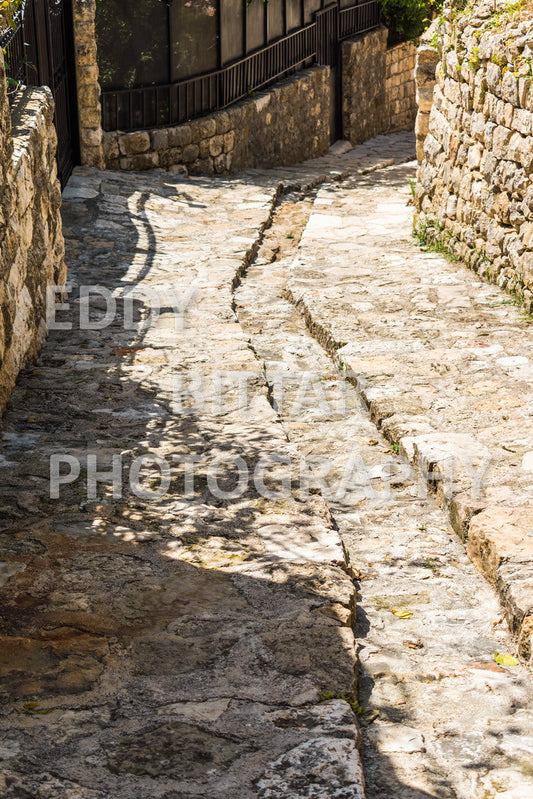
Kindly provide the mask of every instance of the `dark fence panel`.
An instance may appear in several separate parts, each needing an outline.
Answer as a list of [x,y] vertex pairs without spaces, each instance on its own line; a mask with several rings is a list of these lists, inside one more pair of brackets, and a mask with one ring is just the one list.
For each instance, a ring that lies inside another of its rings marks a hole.
[[[198,116],[224,108],[296,70],[314,63],[336,67],[339,59],[339,43],[345,38],[376,28],[380,23],[379,6],[375,0],[368,0],[346,9],[340,8],[338,1],[312,13],[314,22],[303,26],[301,21],[307,8],[321,8],[325,0],[303,0],[298,5],[300,16],[299,28],[264,46],[269,28],[268,3],[257,2],[248,7],[245,0],[231,0],[226,9],[234,9],[237,15],[232,19],[223,13],[220,24],[222,35],[220,64],[231,54],[249,52],[246,56],[235,57],[232,62],[219,68],[185,80],[170,81],[165,84],[106,90],[102,93],[103,126],[105,130],[130,130],[179,124]],[[279,29],[289,30],[293,22],[288,12],[296,7],[293,0],[271,0],[275,5],[272,18]],[[224,48],[224,35],[232,37],[232,50]]]
[[250,53],[265,46],[267,42],[265,35],[266,31],[265,19],[267,12],[267,4],[260,2],[256,2],[249,5],[246,10],[246,52]]
[[316,51],[315,25],[310,25],[228,67],[210,74],[165,86],[102,93],[102,101],[104,125],[107,130],[132,130],[147,127],[180,124],[194,117],[224,108],[247,96],[253,91],[287,74],[313,59]]
[[[219,67],[218,29],[219,21],[219,12],[214,2],[208,8],[209,13],[205,13],[205,8],[200,9],[188,0],[173,0],[172,4],[168,6],[169,24],[170,31],[168,45],[171,60],[169,76],[159,81],[144,81],[144,83],[164,83],[184,79],[193,75],[215,70]],[[125,88],[125,84],[117,84],[117,88]]]
[[[98,56],[100,79],[103,88],[130,88],[150,84],[163,84],[175,79],[169,74],[170,56],[170,31],[169,6],[161,0],[143,0],[139,2],[120,0],[96,0],[96,19],[98,43]],[[205,33],[195,29],[196,22],[190,13],[187,23],[191,33]],[[175,12],[179,18],[184,3],[174,0]],[[188,41],[183,43],[183,50],[186,58],[195,57],[189,52]],[[211,67],[211,63],[203,64],[200,60],[197,71],[205,71]],[[205,48],[205,35],[199,37]],[[184,72],[180,77],[190,76],[191,72]]]
[[317,45],[316,62],[320,65],[328,65],[336,68],[338,62],[339,44],[339,10],[337,5],[331,5],[315,14],[317,33]]

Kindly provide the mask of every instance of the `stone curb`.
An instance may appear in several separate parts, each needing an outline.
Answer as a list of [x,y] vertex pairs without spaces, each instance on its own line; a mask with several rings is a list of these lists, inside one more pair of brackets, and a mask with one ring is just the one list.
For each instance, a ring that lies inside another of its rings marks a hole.
[[[465,541],[468,553],[475,564],[496,588],[501,599],[510,628],[517,636],[520,656],[526,661],[532,660],[533,606],[533,510],[530,506],[506,507],[499,504],[490,496],[483,496],[472,480],[472,473],[482,474],[491,452],[472,435],[435,429],[425,414],[425,409],[403,395],[398,397],[391,382],[375,385],[358,352],[358,342],[348,344],[339,338],[339,325],[326,321],[322,315],[320,303],[313,304],[312,291],[315,286],[301,286],[296,279],[290,279],[285,297],[302,315],[311,334],[329,354],[350,383],[356,387],[367,406],[371,419],[398,451],[413,467],[446,509],[455,532]],[[453,478],[449,474],[450,461],[454,464]],[[298,255],[293,267],[298,270]]]
[[[532,507],[512,508],[494,506],[488,507],[482,499],[473,498],[466,481],[450,494],[445,490],[446,478],[446,462],[451,456],[458,463],[465,462],[465,452],[468,458],[482,459],[487,450],[472,437],[464,435],[423,431],[420,435],[399,435],[394,423],[399,421],[394,409],[376,399],[363,376],[355,374],[339,351],[344,343],[335,339],[330,329],[315,318],[303,297],[296,296],[292,289],[288,289],[286,297],[302,315],[310,332],[328,352],[338,367],[344,371],[347,380],[356,387],[366,404],[373,422],[380,428],[391,443],[398,445],[400,453],[420,472],[430,475],[427,482],[431,490],[436,491],[440,501],[446,508],[454,530],[467,544],[467,552],[474,563],[496,588],[503,604],[509,625],[518,638],[519,652],[523,660],[530,661],[533,653],[533,511]],[[413,414],[401,416],[402,427],[425,428],[425,421]]]

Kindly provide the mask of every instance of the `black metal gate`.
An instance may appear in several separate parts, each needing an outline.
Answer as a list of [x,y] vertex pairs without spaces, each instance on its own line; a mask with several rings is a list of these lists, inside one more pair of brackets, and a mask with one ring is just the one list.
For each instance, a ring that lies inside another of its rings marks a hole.
[[57,159],[59,176],[62,186],[66,184],[74,166],[79,160],[78,120],[74,66],[74,53],[71,0],[25,0],[16,18],[16,28],[5,32],[0,38],[0,44],[4,49],[9,92],[16,93],[18,85],[46,85],[51,89],[55,103],[55,125],[58,137]]
[[[97,4],[97,33],[104,130],[133,130],[176,125],[223,108],[298,70],[316,63],[331,66],[332,90],[336,99],[332,106],[331,130],[334,137],[341,134],[341,118],[340,41],[373,30],[380,25],[380,6],[377,0],[269,0],[264,2],[248,0],[146,0],[140,4],[125,0],[107,0]],[[117,32],[120,21],[120,39],[117,47]]]
[[331,70],[330,81],[332,100],[330,108],[330,140],[332,144],[342,133],[342,86],[340,65],[339,28],[340,23],[339,8],[337,4],[332,4],[316,13],[315,18],[317,33],[317,46],[316,63],[320,65],[329,66]]

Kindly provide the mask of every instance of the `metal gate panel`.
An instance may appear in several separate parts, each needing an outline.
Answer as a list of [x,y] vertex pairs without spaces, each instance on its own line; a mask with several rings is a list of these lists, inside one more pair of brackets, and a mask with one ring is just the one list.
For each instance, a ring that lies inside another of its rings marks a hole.
[[54,120],[58,138],[57,159],[59,176],[62,186],[66,184],[74,166],[79,160],[78,116],[74,67],[74,53],[71,0],[26,0],[19,15],[17,28],[1,37],[2,46],[6,48],[6,73],[14,81],[27,85],[46,85],[51,89],[55,104],[55,116]]

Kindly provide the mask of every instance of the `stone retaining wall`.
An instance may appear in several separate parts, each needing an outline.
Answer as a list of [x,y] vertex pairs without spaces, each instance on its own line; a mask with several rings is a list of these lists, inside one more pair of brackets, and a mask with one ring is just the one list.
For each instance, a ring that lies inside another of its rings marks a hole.
[[397,130],[408,130],[414,127],[416,112],[416,104],[414,74],[416,49],[410,41],[387,49],[388,30],[382,27],[377,30],[343,43],[342,48],[343,120],[343,136],[353,144],[361,143],[376,135]]
[[[438,50],[433,101],[429,112],[422,106],[422,118],[417,125],[421,139],[427,125],[416,191],[417,225],[419,233],[426,239],[436,239],[447,249],[467,262],[483,276],[516,293],[530,310],[533,306],[533,193],[530,176],[533,171],[533,22],[501,0],[483,0],[462,12],[448,10],[433,29],[431,42]],[[418,63],[426,62],[424,93],[431,87],[427,42]]]
[[55,159],[57,138],[53,124],[53,100],[49,89],[27,89],[19,94],[10,112],[6,97],[3,58],[0,50],[0,413],[4,410],[21,368],[37,354],[46,331],[46,291],[48,285],[64,285],[66,276],[63,254],[64,250],[60,213],[61,195]]
[[176,127],[128,133],[118,131],[104,133],[105,162],[108,168],[132,170],[185,166],[191,174],[219,174],[248,168],[287,165],[324,154],[329,149],[330,139],[329,117],[330,97],[329,67],[316,67],[296,74],[270,89],[227,109]]

